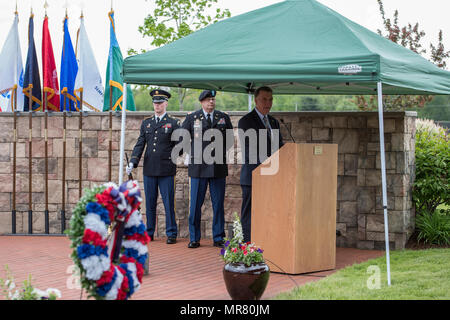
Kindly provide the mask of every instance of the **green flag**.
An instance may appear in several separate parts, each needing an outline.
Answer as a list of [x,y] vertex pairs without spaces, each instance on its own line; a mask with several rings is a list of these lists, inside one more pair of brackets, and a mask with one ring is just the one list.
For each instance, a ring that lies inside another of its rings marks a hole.
[[[110,21],[110,46],[109,55],[106,73],[106,78],[104,102],[103,111],[108,111],[111,109],[114,111],[122,110],[123,100],[123,79],[121,74],[123,63],[123,56],[122,56],[115,32],[114,11],[112,11],[108,14]],[[130,86],[127,89],[127,111],[136,111],[133,95]],[[112,108],[110,105],[110,93],[112,89]]]

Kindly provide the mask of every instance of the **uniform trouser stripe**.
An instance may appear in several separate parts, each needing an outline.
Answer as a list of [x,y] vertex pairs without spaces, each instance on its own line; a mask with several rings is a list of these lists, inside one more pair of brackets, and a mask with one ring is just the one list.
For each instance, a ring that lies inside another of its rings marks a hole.
[[156,230],[156,214],[158,193],[158,189],[160,191],[165,210],[166,222],[166,235],[169,237],[177,237],[177,227],[175,217],[175,207],[174,209],[175,197],[174,176],[158,177],[154,177],[144,176],[144,186],[146,201],[147,231],[152,236]]

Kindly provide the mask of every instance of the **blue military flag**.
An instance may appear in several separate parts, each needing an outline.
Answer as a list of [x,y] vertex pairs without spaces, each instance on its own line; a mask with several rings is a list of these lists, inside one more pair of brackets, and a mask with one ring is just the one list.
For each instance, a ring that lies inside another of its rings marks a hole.
[[76,58],[71,39],[68,28],[68,19],[67,14],[64,21],[64,35],[62,53],[61,61],[60,84],[61,91],[60,100],[60,111],[77,111],[76,105],[77,101],[75,97],[74,91],[75,87],[75,81],[78,71],[78,67]]
[[29,44],[26,63],[24,79],[23,85],[24,101],[24,111],[29,111],[29,98],[32,102],[32,111],[38,111],[42,110],[41,96],[41,91],[40,76],[36,52],[34,38],[34,24],[33,20],[34,16],[32,13],[29,20],[29,37],[28,35]]

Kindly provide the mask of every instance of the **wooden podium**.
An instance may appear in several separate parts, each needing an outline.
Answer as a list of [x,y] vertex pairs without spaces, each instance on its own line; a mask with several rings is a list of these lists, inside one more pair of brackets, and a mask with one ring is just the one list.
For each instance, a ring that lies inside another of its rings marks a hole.
[[[252,172],[252,204],[251,241],[264,250],[264,258],[272,271],[293,274],[307,273],[334,269],[336,253],[336,218],[338,146],[334,144],[302,144],[288,143]],[[278,163],[278,171],[274,174],[268,176],[268,170],[270,166],[275,168]]]

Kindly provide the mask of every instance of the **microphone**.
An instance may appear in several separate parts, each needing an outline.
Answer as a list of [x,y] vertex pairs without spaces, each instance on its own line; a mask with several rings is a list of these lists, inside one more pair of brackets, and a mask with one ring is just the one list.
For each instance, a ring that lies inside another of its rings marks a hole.
[[290,136],[294,143],[295,143],[295,139],[293,137],[291,133],[291,131],[287,125],[284,121],[283,117],[282,119],[281,117],[280,121],[285,127],[287,130]]

